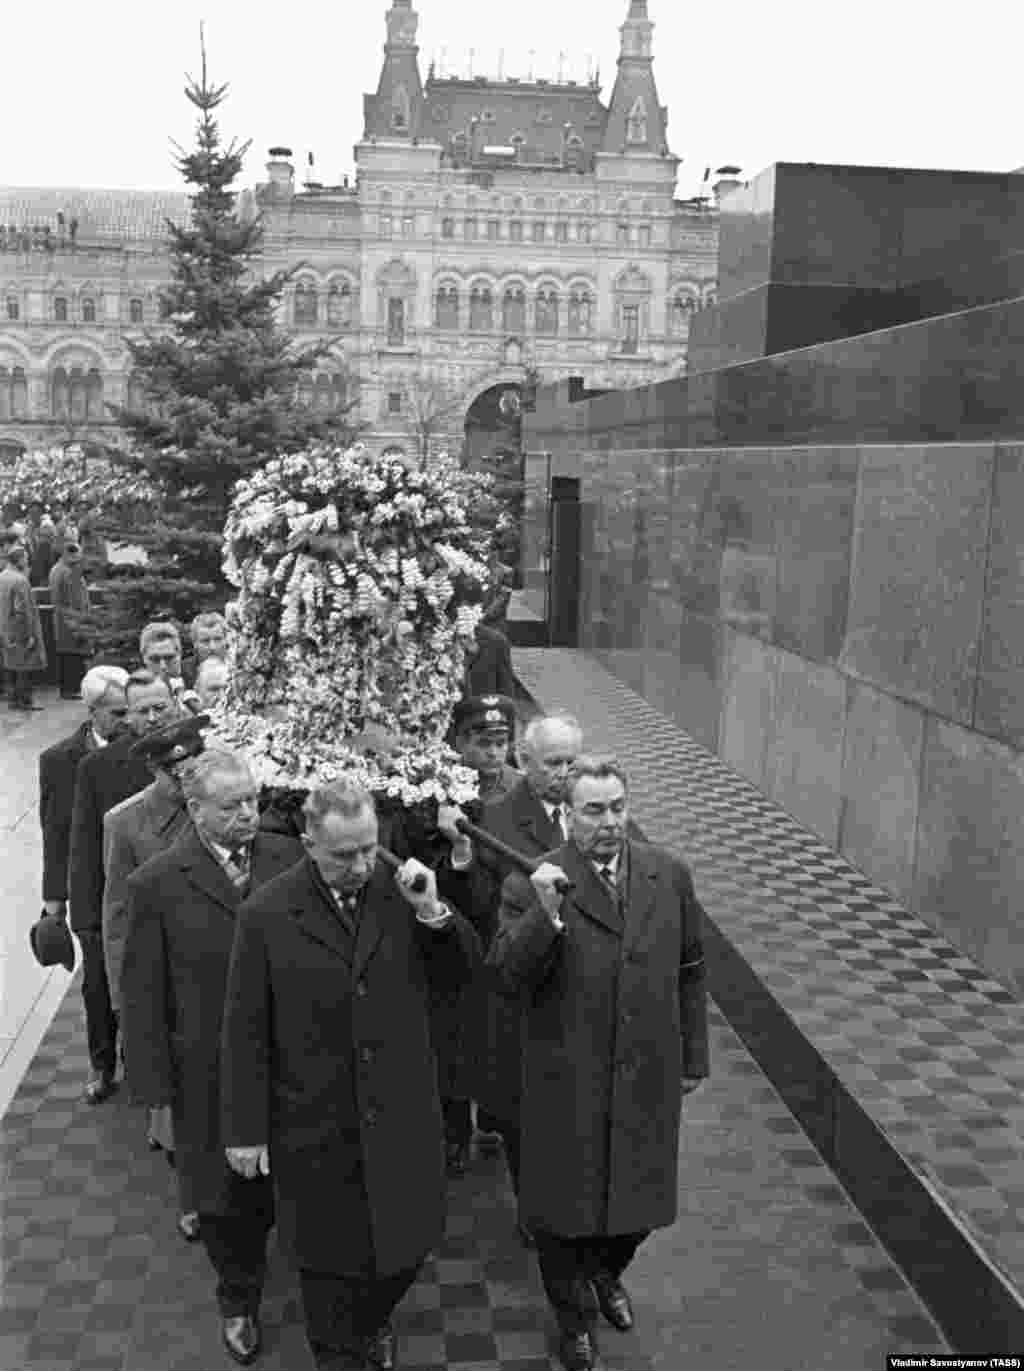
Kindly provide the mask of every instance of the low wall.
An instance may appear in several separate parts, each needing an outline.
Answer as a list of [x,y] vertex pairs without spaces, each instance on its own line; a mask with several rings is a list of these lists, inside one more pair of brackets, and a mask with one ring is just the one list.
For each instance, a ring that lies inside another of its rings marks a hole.
[[583,536],[581,646],[883,886],[887,887],[1016,992],[1024,994],[1024,939],[1019,934],[1024,836],[1024,443],[990,443],[628,451],[564,446],[552,470],[581,476]]

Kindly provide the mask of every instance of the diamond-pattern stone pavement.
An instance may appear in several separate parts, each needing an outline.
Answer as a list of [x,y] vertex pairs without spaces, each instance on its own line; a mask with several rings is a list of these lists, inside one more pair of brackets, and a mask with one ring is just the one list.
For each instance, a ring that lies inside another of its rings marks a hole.
[[[947,1350],[937,1329],[733,1031],[712,1006],[713,1076],[686,1104],[680,1142],[680,1219],[645,1243],[628,1275],[639,1324],[631,1336],[600,1329],[603,1365],[611,1371],[670,1371],[689,1366],[731,1371],[756,1365],[767,1371],[859,1371],[883,1365],[885,1353]],[[78,972],[0,1122],[0,1371],[217,1371],[232,1364],[221,1347],[210,1274],[201,1247],[186,1245],[176,1232],[173,1176],[162,1156],[146,1151],[144,1113],[125,1087],[105,1105],[92,1109],[81,1098],[87,1065]],[[398,1364],[402,1371],[546,1371],[554,1364],[554,1327],[542,1296],[534,1258],[516,1241],[514,1205],[501,1158],[474,1154],[467,1176],[451,1182],[446,1237],[398,1312]],[[274,1252],[264,1312],[266,1371],[305,1371],[311,1365],[302,1334],[297,1289],[284,1261]],[[35,884],[21,898],[35,910]]]

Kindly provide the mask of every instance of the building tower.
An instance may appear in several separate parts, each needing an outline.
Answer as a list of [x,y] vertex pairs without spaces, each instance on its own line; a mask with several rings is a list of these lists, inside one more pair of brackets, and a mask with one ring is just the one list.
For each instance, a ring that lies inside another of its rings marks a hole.
[[420,136],[423,104],[423,88],[419,69],[417,40],[418,18],[410,0],[393,0],[392,8],[387,15],[387,39],[384,50],[385,55],[376,96],[365,96],[365,138],[412,140]]

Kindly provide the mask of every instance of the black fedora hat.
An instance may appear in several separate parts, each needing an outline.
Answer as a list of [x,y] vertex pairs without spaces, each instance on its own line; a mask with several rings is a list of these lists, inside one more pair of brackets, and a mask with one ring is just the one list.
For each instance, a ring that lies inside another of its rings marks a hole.
[[66,920],[58,916],[44,912],[36,924],[31,927],[29,935],[32,951],[40,965],[44,967],[62,964],[68,972],[73,972],[75,965],[75,948]]

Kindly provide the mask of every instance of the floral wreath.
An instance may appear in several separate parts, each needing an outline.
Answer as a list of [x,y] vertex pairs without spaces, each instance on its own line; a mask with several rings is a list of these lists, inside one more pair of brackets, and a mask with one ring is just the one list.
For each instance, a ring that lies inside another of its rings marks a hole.
[[347,451],[323,445],[272,460],[255,475],[238,483],[225,529],[224,573],[239,593],[226,612],[231,630],[231,687],[216,715],[209,740],[247,752],[265,784],[295,789],[345,777],[410,806],[433,800],[464,803],[477,795],[476,776],[443,741],[461,689],[467,646],[472,642],[490,580],[488,554],[493,528],[483,531],[478,520],[493,480],[468,473],[445,454],[416,469],[395,456],[376,456],[360,445]]

